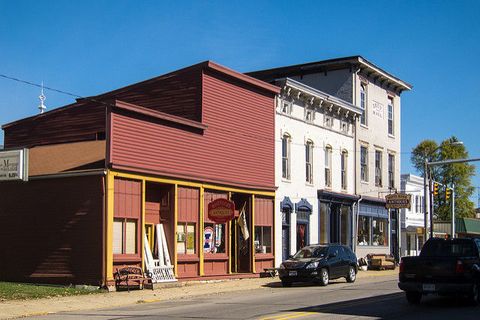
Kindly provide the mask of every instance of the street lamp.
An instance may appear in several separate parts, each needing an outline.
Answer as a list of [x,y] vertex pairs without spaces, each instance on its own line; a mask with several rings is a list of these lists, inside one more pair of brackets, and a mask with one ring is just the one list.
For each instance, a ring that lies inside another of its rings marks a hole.
[[[430,198],[430,193],[428,190],[429,186],[431,183],[431,178],[429,175],[429,165],[438,164],[433,162],[428,162],[427,158],[424,159],[424,198],[423,200],[425,213],[424,218],[424,242],[427,238],[427,228],[428,222],[427,215],[428,217],[427,200],[427,194]],[[431,199],[430,202],[431,207],[429,217],[430,215],[430,237],[433,237],[433,199]],[[447,144],[450,146],[459,145],[463,145],[463,141],[454,141]],[[446,145],[440,145],[430,153],[433,154],[440,149]],[[427,183],[427,175],[428,177],[428,186]]]

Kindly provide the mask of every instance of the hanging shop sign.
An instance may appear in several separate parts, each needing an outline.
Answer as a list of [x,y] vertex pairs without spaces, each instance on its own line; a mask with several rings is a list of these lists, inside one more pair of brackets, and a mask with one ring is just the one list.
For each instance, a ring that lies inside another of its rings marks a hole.
[[217,223],[225,223],[233,219],[234,217],[235,206],[234,202],[226,199],[216,199],[208,204],[208,218],[213,221]]
[[28,149],[22,149],[20,150],[0,151],[0,181],[15,181],[19,180],[28,181]]
[[406,208],[410,209],[411,207],[411,195],[409,194],[398,193],[394,193],[385,196],[386,202],[386,208],[389,209],[397,209]]

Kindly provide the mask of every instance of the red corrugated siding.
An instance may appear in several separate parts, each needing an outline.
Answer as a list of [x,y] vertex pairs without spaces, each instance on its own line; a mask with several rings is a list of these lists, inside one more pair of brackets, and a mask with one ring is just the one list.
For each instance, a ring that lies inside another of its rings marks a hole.
[[274,209],[273,211],[274,203],[272,198],[266,198],[256,197],[255,200],[255,225],[260,226],[273,226],[273,217]]
[[27,183],[0,183],[1,202],[0,211],[0,226],[5,226],[0,233],[0,280],[35,282],[39,283],[86,284],[99,285],[102,280],[102,266],[103,256],[102,252],[103,190],[102,177],[97,176],[54,179],[32,180]]
[[5,135],[5,148],[11,148],[28,147],[36,145],[41,145],[76,141],[95,140],[98,132],[105,132],[105,107],[101,105],[79,105],[72,107],[68,107],[62,110],[54,111],[21,122],[8,127],[4,129]]
[[130,180],[118,178],[115,178],[114,187],[114,216],[121,218],[131,218],[140,219],[141,215],[141,182],[139,181]]
[[244,85],[236,84],[212,74],[204,74],[203,79],[203,123],[208,126],[203,134],[159,124],[153,121],[136,119],[133,115],[112,114],[112,166],[135,168],[161,174],[191,179],[252,188],[274,189],[274,94],[264,94],[250,89]]

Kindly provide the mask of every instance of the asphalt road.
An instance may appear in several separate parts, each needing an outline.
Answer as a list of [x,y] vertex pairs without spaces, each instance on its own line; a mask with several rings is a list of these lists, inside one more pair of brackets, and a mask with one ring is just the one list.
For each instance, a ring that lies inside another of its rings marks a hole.
[[392,276],[369,279],[358,279],[356,283],[350,285],[343,280],[337,281],[326,287],[322,287],[314,285],[295,285],[290,288],[282,288],[279,282],[254,290],[220,294],[206,294],[205,296],[161,302],[139,304],[127,307],[105,310],[97,310],[56,314],[28,319],[64,319],[68,320],[81,319],[128,319],[132,318],[149,319],[259,319],[268,320],[291,319],[420,319],[480,319],[480,306],[473,306],[462,299],[439,297],[425,297],[420,306],[412,306],[407,303],[403,293],[397,287],[397,276]]

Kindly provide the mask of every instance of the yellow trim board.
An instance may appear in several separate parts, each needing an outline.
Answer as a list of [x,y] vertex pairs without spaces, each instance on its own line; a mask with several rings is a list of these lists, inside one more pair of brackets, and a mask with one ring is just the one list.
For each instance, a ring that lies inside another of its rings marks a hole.
[[199,231],[200,241],[198,246],[199,250],[199,256],[200,260],[199,267],[199,275],[202,276],[204,275],[204,253],[203,249],[204,233],[204,188],[200,186],[200,202],[199,207],[200,211],[199,222]]
[[105,229],[106,234],[105,239],[105,268],[106,268],[105,272],[106,280],[109,281],[113,280],[113,227],[114,205],[114,175],[109,171],[107,171],[106,182],[106,194],[107,202],[106,206]]
[[255,247],[254,243],[255,241],[254,237],[255,233],[254,227],[255,229],[255,196],[256,195],[252,194],[251,199],[252,203],[251,212],[251,232],[250,236],[252,237],[251,242],[251,253],[252,269],[252,273],[256,273],[255,258]]

